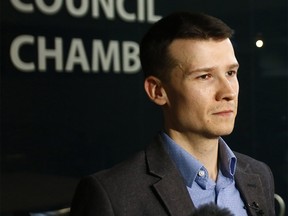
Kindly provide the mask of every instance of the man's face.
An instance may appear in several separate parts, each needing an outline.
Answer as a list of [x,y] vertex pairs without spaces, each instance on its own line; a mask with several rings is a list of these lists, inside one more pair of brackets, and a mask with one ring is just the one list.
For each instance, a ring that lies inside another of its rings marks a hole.
[[170,55],[178,62],[178,65],[172,69],[170,80],[163,83],[166,94],[166,102],[163,107],[164,109],[165,123],[166,127],[179,132],[210,138],[215,138],[222,135],[226,135],[232,132],[237,111],[239,86],[237,77],[238,63],[236,59],[232,45],[229,39],[219,41],[211,40],[201,40],[180,39],[173,41],[169,48]]

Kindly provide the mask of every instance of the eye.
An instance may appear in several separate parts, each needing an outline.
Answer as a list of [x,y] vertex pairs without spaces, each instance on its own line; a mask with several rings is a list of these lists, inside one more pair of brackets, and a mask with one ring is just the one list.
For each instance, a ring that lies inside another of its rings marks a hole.
[[197,78],[202,80],[206,80],[212,77],[212,75],[210,74],[204,74],[197,77]]
[[231,71],[226,72],[226,75],[231,77],[237,75],[237,71],[235,71],[231,70]]

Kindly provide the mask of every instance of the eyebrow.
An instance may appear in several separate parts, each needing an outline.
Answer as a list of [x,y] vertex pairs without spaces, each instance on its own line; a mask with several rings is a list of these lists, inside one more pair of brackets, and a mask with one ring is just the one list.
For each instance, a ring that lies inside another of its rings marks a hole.
[[[207,72],[210,72],[216,69],[216,67],[204,67],[202,68],[197,68],[190,71],[189,73],[200,72],[205,72],[203,71]],[[237,68],[239,68],[239,64],[238,63],[235,63],[230,65],[226,68],[232,69]]]

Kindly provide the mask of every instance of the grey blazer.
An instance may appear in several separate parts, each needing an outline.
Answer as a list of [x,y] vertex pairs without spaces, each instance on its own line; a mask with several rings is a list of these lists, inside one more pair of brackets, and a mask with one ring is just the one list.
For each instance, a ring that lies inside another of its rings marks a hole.
[[[71,216],[138,216],[142,215],[149,216],[187,216],[192,215],[195,208],[187,190],[181,175],[164,149],[163,144],[158,136],[154,141],[145,151],[140,152],[128,160],[110,169],[102,171],[82,179],[77,187],[71,207]],[[247,209],[250,216],[275,216],[274,201],[274,182],[272,174],[268,166],[263,163],[242,154],[235,153],[238,161],[235,177],[236,184],[241,194]]]

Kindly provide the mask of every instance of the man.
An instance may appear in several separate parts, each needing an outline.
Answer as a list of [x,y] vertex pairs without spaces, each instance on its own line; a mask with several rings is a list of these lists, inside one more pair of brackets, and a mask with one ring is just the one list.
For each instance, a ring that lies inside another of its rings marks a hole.
[[144,87],[149,98],[163,109],[164,129],[147,148],[130,159],[109,170],[105,170],[83,179],[78,186],[72,205],[71,216],[146,215],[158,215],[187,216],[192,214],[198,207],[206,203],[215,202],[218,206],[229,209],[236,216],[253,215],[263,215],[274,216],[274,185],[272,173],[266,165],[247,156],[232,151],[220,136],[231,134],[233,130],[237,109],[239,87],[237,77],[238,63],[230,39],[233,33],[231,29],[219,19],[203,14],[197,14],[186,12],[179,12],[170,15],[155,23],[143,38],[140,47],[140,59],[145,76]]

